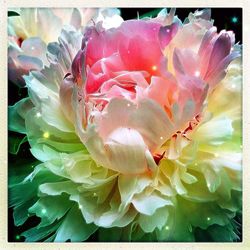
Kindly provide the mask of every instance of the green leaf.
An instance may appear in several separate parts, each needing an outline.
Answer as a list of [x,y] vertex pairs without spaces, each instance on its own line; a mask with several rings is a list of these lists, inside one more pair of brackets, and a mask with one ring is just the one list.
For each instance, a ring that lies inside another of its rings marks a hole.
[[28,218],[29,217],[28,213],[28,209],[35,203],[36,199],[37,198],[34,198],[27,201],[19,206],[16,207],[15,206],[13,215],[14,219],[14,223],[16,226],[20,226],[24,224],[24,223]]
[[139,15],[139,19],[141,19],[147,17],[156,17],[160,11],[162,9],[155,9],[142,15]]
[[28,182],[26,183],[21,183],[13,186],[9,188],[9,205],[10,207],[15,206],[20,206],[29,200],[36,196],[37,192],[37,183]]
[[16,16],[20,16],[20,14],[14,11],[8,11],[8,17]]
[[62,223],[57,232],[56,239],[55,237],[55,242],[64,242],[68,240],[72,242],[78,242],[87,240],[98,228],[96,225],[92,224],[87,224],[84,219],[82,214],[78,206],[74,206],[68,213]]
[[60,181],[63,179],[62,178],[55,175],[50,172],[40,164],[34,170],[30,175],[25,178],[25,180],[17,184],[13,183],[13,185],[9,186],[9,205],[10,207],[15,206],[19,206],[26,202],[34,197],[37,197],[38,188],[40,184],[50,182]]
[[16,136],[11,136],[10,138],[9,136],[8,143],[8,151],[12,154],[17,155],[19,151],[22,144],[26,142],[27,142],[27,136],[22,137]]
[[209,236],[213,242],[233,242],[240,239],[239,238],[239,237],[235,231],[231,223],[230,223],[225,226],[213,225],[209,227],[205,232],[205,229],[202,233],[205,235],[209,235]]
[[8,169],[8,184],[9,188],[18,184],[24,180],[34,169],[34,167],[40,164],[36,159],[25,158],[17,157],[13,160],[11,156]]
[[8,128],[11,132],[12,131],[19,133],[26,134],[26,130],[25,119],[26,116],[29,112],[33,106],[33,105],[29,98],[24,98],[19,101],[12,106],[9,106],[8,109]]
[[64,216],[68,210],[72,207],[73,203],[74,202],[70,201],[67,195],[62,195],[60,196],[49,196],[41,197],[29,210],[30,213],[36,214],[36,216],[41,218],[41,222],[38,226],[38,228],[46,226],[53,224],[56,220],[58,220]]
[[40,241],[44,239],[57,230],[57,229],[60,225],[60,223],[56,222],[52,225],[51,225],[44,227],[37,228],[37,227],[32,228],[22,233],[21,236],[24,236],[26,238],[25,241],[26,242],[33,242]]

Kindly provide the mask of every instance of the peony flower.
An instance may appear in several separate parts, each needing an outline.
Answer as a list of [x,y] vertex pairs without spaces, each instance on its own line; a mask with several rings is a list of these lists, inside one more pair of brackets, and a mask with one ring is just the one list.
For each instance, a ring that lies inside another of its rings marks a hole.
[[[8,40],[9,44],[8,51],[8,62],[9,72],[8,76],[10,80],[20,86],[24,86],[25,82],[21,76],[27,74],[31,70],[42,70],[43,67],[50,65],[46,57],[47,47],[48,43],[56,42],[63,28],[68,25],[72,26],[71,28],[75,30],[80,30],[88,25],[94,20],[103,21],[104,19],[104,14],[108,11],[105,9],[67,9],[27,8],[23,8],[19,9],[11,9],[20,15],[18,16],[12,16],[8,18]],[[120,21],[119,10],[110,9],[107,23],[112,25],[113,22],[119,23]]]
[[174,14],[174,9],[168,13],[164,8],[156,18],[123,21],[117,16],[113,19],[108,11],[80,32],[72,28],[64,28],[57,42],[48,44],[47,49],[48,66],[39,71],[31,71],[24,78],[30,96],[9,108],[9,129],[27,135],[31,152],[38,161],[30,175],[27,166],[20,167],[26,177],[20,182],[15,180],[10,183],[10,206],[14,208],[14,219],[17,226],[23,224],[29,216],[35,215],[42,220],[37,226],[23,233],[27,241],[85,241],[94,233],[99,241],[196,241],[198,234],[207,235],[214,241],[232,241],[237,239],[237,225],[233,217],[241,211],[241,47],[236,43],[233,32],[225,30],[218,32],[210,18],[210,10],[197,11],[189,16],[183,24]]

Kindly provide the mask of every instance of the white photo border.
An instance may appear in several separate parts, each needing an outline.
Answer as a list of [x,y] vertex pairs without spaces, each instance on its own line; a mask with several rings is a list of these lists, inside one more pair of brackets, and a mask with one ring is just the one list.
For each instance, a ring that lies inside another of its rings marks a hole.
[[[216,249],[245,250],[250,249],[250,166],[250,135],[250,0],[119,0],[58,0],[54,1],[48,0],[0,0],[0,77],[1,81],[0,86],[0,140],[0,249],[10,249],[27,250],[31,249],[42,250],[61,249],[59,250],[84,249],[90,250],[95,249],[105,250],[108,249],[128,249],[132,248],[141,249],[158,249],[185,250]],[[243,216],[242,242],[234,243],[169,243],[165,242],[141,243],[87,243],[18,243],[8,243],[8,160],[7,153],[8,149],[7,116],[7,86],[8,82],[7,77],[7,9],[11,7],[49,7],[53,8],[72,7],[151,7],[155,8],[162,7],[205,8],[209,7],[234,8],[243,8],[243,14],[242,18],[243,42],[243,103],[242,107],[243,111],[243,131],[242,135],[243,139]]]

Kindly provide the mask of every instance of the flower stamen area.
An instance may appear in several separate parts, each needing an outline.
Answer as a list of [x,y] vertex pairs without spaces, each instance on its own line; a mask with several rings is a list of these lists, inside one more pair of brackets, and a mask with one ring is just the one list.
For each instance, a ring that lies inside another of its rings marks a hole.
[[[174,133],[170,139],[163,143],[162,147],[160,150],[160,152],[162,152],[163,147],[164,148],[164,152],[163,153],[155,153],[153,157],[156,164],[159,165],[160,161],[164,158],[168,158],[169,156],[169,152],[172,151],[170,152],[174,151],[177,157],[181,153],[182,149],[192,141],[188,136],[189,135],[193,132],[195,128],[199,125],[201,120],[201,116],[200,115],[196,115],[193,120],[188,122],[188,124],[186,128],[181,131],[182,130],[178,130],[175,134]],[[184,144],[178,142],[183,139],[186,141]],[[160,137],[161,140],[163,140],[163,137]],[[177,153],[178,151],[178,154],[176,154]]]

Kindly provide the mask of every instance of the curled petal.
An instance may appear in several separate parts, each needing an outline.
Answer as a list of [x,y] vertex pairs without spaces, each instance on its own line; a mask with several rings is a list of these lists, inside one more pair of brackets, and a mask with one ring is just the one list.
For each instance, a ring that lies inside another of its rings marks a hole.
[[173,23],[173,24],[162,27],[160,27],[159,34],[159,38],[160,44],[162,49],[164,50],[164,49],[169,43],[173,38],[177,32],[178,30],[178,25],[177,23]]
[[145,155],[146,147],[145,143],[142,137],[136,130],[128,128],[118,128],[111,134],[105,142],[105,149],[110,162],[110,166],[112,166],[114,170],[126,174],[141,173],[147,171],[147,164]]
[[132,202],[136,209],[141,213],[147,215],[153,215],[156,210],[157,209],[163,207],[167,205],[172,205],[173,203],[165,197],[164,198],[159,196],[156,194],[152,194],[147,196],[143,194],[142,194],[135,196],[135,197]]
[[72,63],[71,70],[76,82],[80,85],[83,83],[85,77],[84,66],[85,52],[82,50],[80,50],[76,55]]
[[[218,37],[213,46],[212,53],[211,51],[210,59],[208,64],[209,66],[207,74],[211,71],[212,71],[214,67],[215,67],[230,53],[231,47],[231,40],[229,35],[225,32],[226,33],[223,33]],[[206,76],[205,77],[206,79]]]
[[139,103],[138,107],[132,115],[129,122],[133,128],[137,129],[143,136],[146,143],[151,151],[153,151],[160,146],[173,134],[175,130],[171,120],[169,119],[167,115],[161,107],[157,103],[152,100],[148,99],[144,99]]

